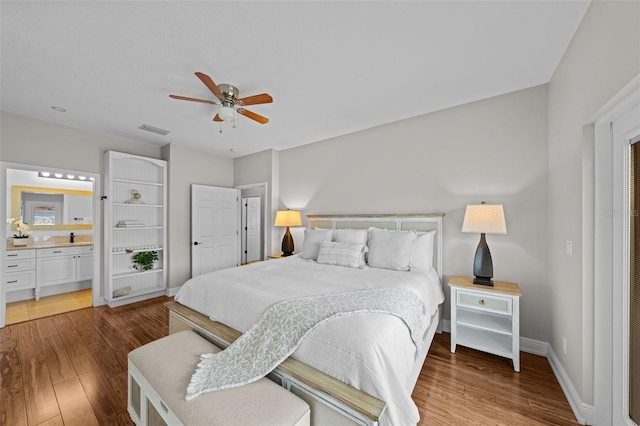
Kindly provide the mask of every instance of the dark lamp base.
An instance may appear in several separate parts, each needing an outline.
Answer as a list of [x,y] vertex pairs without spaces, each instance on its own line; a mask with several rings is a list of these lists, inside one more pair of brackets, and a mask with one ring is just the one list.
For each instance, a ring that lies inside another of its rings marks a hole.
[[475,277],[473,281],[474,285],[475,284],[486,286],[494,286],[494,284],[491,278],[479,277]]
[[283,236],[282,246],[281,246],[283,254],[282,255],[283,257],[290,256],[293,254],[294,248],[294,244],[292,236],[289,227],[287,227],[286,230],[284,237]]

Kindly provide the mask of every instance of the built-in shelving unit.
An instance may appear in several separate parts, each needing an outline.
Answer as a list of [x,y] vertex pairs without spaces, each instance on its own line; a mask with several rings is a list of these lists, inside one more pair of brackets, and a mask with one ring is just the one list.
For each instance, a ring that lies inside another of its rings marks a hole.
[[[167,192],[167,169],[165,161],[112,151],[107,151],[105,155],[105,246],[105,272],[106,292],[105,297],[110,307],[117,306],[165,294],[166,286],[166,266],[167,214],[166,204]],[[133,254],[145,251],[155,251],[159,257],[152,270],[141,271],[135,269],[132,260]]]

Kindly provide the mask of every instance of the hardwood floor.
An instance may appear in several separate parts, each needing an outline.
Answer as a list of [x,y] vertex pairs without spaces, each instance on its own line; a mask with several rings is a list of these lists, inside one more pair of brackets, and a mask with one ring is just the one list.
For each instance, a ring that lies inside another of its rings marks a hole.
[[511,360],[458,346],[454,355],[450,351],[450,333],[435,336],[412,396],[419,408],[421,419],[420,425],[502,425],[506,426],[529,425],[578,425],[574,415],[547,359],[543,357],[521,352],[521,372],[517,373],[513,369]]
[[[168,334],[168,313],[163,304],[172,299],[161,297],[113,309],[106,307],[84,309],[8,326],[0,330],[0,425],[12,426],[95,425],[118,426],[132,424],[127,411],[127,354],[133,349]],[[521,373],[514,373],[509,360],[460,347],[455,355],[449,352],[449,333],[436,336],[413,395],[420,411],[422,425],[575,425],[576,421],[546,359],[522,353]]]

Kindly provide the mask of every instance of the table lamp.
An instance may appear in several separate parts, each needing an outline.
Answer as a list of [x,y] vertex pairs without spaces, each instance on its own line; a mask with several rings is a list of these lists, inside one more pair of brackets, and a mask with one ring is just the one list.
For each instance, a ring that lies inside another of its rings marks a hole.
[[274,226],[279,227],[286,227],[286,231],[282,243],[282,256],[289,256],[293,254],[294,248],[294,242],[289,227],[294,226],[300,226],[302,225],[300,212],[292,210],[284,210],[282,211],[277,211],[275,219]]
[[493,286],[493,268],[491,255],[486,241],[485,234],[507,234],[506,224],[502,205],[488,205],[483,202],[481,205],[467,205],[462,228],[462,232],[469,233],[481,233],[480,241],[475,254],[473,272],[475,277],[472,283],[487,286]]

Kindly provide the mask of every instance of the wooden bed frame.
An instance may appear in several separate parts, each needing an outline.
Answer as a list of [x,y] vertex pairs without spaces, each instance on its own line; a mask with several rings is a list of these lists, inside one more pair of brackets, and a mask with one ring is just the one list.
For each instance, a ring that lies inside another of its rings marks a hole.
[[[335,426],[348,425],[376,425],[385,408],[385,402],[334,378],[289,356],[267,377],[306,401],[311,406],[311,423],[316,426],[327,425]],[[307,215],[309,228],[360,229],[374,227],[398,230],[436,231],[434,242],[434,266],[442,283],[442,226],[444,214],[377,215]],[[221,323],[212,321],[206,316],[176,302],[168,302],[170,334],[190,328],[223,349],[239,337],[241,333]],[[441,333],[442,312],[439,308],[434,316],[426,337],[423,352],[419,354],[407,386],[409,390],[413,389],[432,340],[436,332]]]

